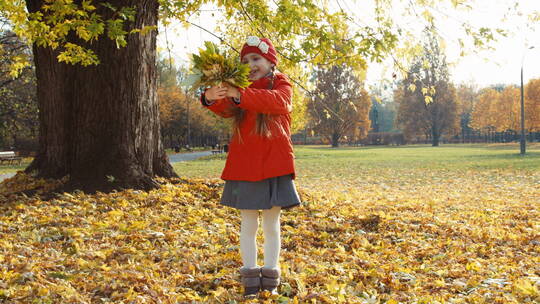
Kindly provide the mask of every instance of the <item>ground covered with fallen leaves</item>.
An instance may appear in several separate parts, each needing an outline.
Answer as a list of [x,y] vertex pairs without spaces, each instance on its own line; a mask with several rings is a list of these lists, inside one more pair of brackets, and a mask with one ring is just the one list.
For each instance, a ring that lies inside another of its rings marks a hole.
[[[527,159],[518,159],[499,149],[491,156],[489,148],[478,161],[468,151],[438,150],[449,159],[440,163],[421,156],[431,151],[413,148],[391,151],[355,148],[339,150],[300,148],[297,154],[298,176],[296,182],[303,202],[302,206],[284,211],[281,216],[282,238],[281,264],[282,280],[279,296],[260,298],[258,302],[281,303],[539,303],[540,296],[540,153],[533,151]],[[240,220],[238,211],[218,204],[223,184],[214,170],[200,171],[206,164],[187,164],[181,166],[191,177],[160,181],[161,188],[150,192],[127,190],[110,194],[64,193],[53,199],[40,199],[40,194],[59,185],[62,181],[37,180],[21,173],[0,184],[0,303],[242,303],[238,269],[241,265],[239,250],[239,234]],[[263,232],[259,230],[260,258],[262,263]],[[32,196],[13,193],[33,189]],[[207,178],[195,178],[199,174],[207,174]],[[197,170],[185,169],[191,165]]]

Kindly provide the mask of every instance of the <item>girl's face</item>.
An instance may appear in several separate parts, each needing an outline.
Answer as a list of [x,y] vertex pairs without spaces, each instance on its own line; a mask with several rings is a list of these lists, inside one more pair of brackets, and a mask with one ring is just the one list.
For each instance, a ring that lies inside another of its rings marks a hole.
[[251,71],[249,75],[249,80],[252,81],[258,80],[266,75],[271,71],[274,64],[265,58],[260,55],[256,53],[248,53],[242,58],[241,62],[245,64],[249,64]]

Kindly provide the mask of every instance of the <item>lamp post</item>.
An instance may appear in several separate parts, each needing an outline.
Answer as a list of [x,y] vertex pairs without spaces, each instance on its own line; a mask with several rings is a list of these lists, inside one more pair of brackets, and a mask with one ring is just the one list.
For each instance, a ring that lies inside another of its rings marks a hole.
[[529,49],[533,49],[534,47],[535,46],[531,46],[527,48],[523,54],[522,58],[521,69],[521,127],[520,148],[520,155],[524,155],[526,151],[525,125],[524,97],[523,78],[523,66],[525,55],[526,50]]

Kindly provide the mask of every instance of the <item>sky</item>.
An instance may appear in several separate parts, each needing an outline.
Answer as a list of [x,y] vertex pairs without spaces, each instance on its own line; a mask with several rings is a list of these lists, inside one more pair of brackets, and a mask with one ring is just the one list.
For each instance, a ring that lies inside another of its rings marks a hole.
[[[519,84],[522,58],[524,63],[524,76],[525,82],[534,78],[540,78],[540,21],[532,29],[527,27],[524,21],[527,14],[534,11],[540,12],[540,0],[519,0],[519,6],[512,12],[519,12],[523,15],[502,20],[514,0],[477,0],[473,5],[473,10],[465,12],[458,12],[449,7],[442,6],[430,12],[439,20],[437,27],[445,42],[447,59],[450,64],[450,71],[452,79],[455,83],[474,83],[480,87],[484,87],[497,84]],[[218,39],[205,31],[193,26],[187,29],[179,25],[171,24],[165,28],[160,26],[157,46],[168,54],[168,49],[176,62],[182,62],[186,65],[190,53],[197,52],[198,48],[202,47],[205,40],[209,40],[219,43]],[[460,56],[461,50],[457,41],[458,37],[463,34],[459,32],[459,24],[464,21],[468,21],[475,27],[493,27],[500,26],[511,31],[510,36],[499,38],[497,42],[491,45],[495,49],[471,53],[463,57]],[[342,8],[350,12],[353,17],[360,24],[373,24],[373,16],[369,15],[372,11],[371,6],[372,0],[331,0],[329,10],[337,9],[339,4]],[[393,69],[390,59],[382,64],[370,63],[365,81],[368,85],[391,79]],[[189,21],[199,25],[213,32],[221,14],[214,5],[205,5],[198,16],[193,16]],[[404,17],[398,3],[391,12],[396,24],[418,29],[422,29],[425,23],[422,18]],[[353,23],[350,28],[355,29]],[[533,49],[527,48],[534,45]]]

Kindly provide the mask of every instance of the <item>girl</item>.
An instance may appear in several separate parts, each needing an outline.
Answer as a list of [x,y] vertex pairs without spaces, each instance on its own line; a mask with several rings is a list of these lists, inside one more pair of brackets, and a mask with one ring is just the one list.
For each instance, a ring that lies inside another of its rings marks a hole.
[[[240,56],[242,62],[250,65],[251,71],[248,78],[253,82],[248,88],[242,89],[230,86],[215,86],[208,89],[201,97],[201,104],[220,116],[233,119],[233,135],[230,141],[228,156],[221,177],[225,184],[220,203],[240,210],[241,215],[240,248],[243,265],[239,270],[244,288],[244,297],[253,299],[261,289],[276,295],[280,280],[279,256],[281,244],[280,235],[280,210],[300,205],[300,200],[294,184],[295,174],[293,149],[290,134],[292,103],[292,86],[284,74],[274,72],[278,61],[275,48],[269,39],[250,36],[242,48]],[[262,222],[264,238],[264,267],[257,266],[257,248],[256,239],[259,222],[259,210],[262,210]]]

